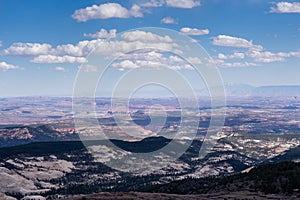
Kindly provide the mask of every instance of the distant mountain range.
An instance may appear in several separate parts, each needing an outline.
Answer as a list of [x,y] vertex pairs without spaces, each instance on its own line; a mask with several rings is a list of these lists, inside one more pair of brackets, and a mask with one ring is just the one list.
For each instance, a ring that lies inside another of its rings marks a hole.
[[254,89],[252,92],[253,95],[262,96],[296,96],[300,96],[300,86],[264,86],[255,88]]
[[[261,86],[257,87],[246,84],[226,84],[224,85],[225,93],[229,96],[300,96],[300,85],[279,85]],[[157,89],[156,87],[156,90],[147,90],[136,94],[135,98],[147,98],[160,97],[158,98],[170,97],[171,94],[163,89]],[[209,96],[209,93],[206,87],[202,89],[196,89],[196,93],[197,93],[201,96]],[[111,97],[112,94],[108,92],[104,93],[97,93],[96,97],[97,96],[100,97]],[[179,91],[183,93],[185,92],[183,91]]]
[[[244,84],[226,84],[224,87],[226,95],[229,96],[289,96],[300,97],[300,85],[289,85],[283,86],[285,85],[279,86],[265,86],[255,87],[250,85]],[[199,91],[200,96],[201,95],[208,95],[208,93],[207,89],[204,89]]]

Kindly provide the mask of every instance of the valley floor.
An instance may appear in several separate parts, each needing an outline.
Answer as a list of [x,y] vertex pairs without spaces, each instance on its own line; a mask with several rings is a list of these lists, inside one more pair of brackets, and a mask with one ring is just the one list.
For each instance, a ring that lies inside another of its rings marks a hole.
[[167,200],[173,199],[172,200],[220,200],[232,199],[239,200],[277,200],[293,200],[300,199],[300,196],[290,196],[272,195],[268,195],[255,192],[243,191],[238,191],[240,192],[220,193],[207,194],[193,195],[180,195],[176,194],[154,193],[141,193],[137,192],[121,193],[100,193],[88,195],[78,195],[66,198],[65,200],[122,200],[127,200],[131,199],[138,200],[150,200],[154,199]]

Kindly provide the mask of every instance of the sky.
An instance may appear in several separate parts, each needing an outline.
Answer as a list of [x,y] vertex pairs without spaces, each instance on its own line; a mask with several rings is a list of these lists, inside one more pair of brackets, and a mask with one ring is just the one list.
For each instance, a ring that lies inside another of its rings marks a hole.
[[[145,27],[157,27],[171,29],[192,38],[194,42],[199,43],[213,59],[225,84],[248,84],[254,86],[277,85],[300,85],[300,1],[295,1],[223,0],[132,0],[126,1],[108,0],[45,0],[41,1],[31,0],[0,0],[0,97],[48,95],[67,96],[72,95],[74,83],[81,65],[87,62],[87,57],[94,47],[108,44],[107,40],[110,40],[123,33],[130,30]],[[158,36],[150,36],[140,32],[132,32],[123,42],[129,45],[133,37],[149,38],[142,45],[156,44],[165,45],[170,43],[167,38],[162,39]],[[115,64],[116,71],[122,71],[142,66],[141,61],[133,63],[125,60]],[[111,49],[117,47],[105,46],[102,55],[112,55]],[[160,55],[148,52],[147,57],[156,56],[155,64]],[[93,68],[85,67],[86,71],[93,72]],[[177,70],[188,70],[188,68],[179,68]],[[168,59],[175,58],[168,54]]]

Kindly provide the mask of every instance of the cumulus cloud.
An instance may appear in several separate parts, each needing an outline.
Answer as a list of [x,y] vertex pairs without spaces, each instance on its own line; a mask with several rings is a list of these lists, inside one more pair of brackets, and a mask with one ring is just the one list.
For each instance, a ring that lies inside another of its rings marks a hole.
[[112,64],[112,67],[116,68],[127,69],[131,69],[138,68],[138,65],[132,61],[130,60],[123,60],[123,61],[115,63]]
[[260,62],[267,63],[279,61],[284,61],[284,56],[279,56],[278,54],[267,51],[250,51],[247,53],[249,57],[253,58],[255,61]]
[[223,60],[215,60],[215,63],[220,67],[229,67],[227,68],[236,67],[248,67],[259,66],[259,64],[251,62],[226,62]]
[[202,64],[202,61],[197,57],[188,57],[187,59],[190,63],[191,61],[191,64]]
[[170,55],[168,59],[164,59],[168,62],[171,63],[177,63],[181,64],[182,63],[186,63],[187,65],[187,61],[191,63],[192,64],[200,64],[203,62],[197,57],[190,57],[186,58],[186,62],[184,59],[177,56]]
[[[149,68],[158,70],[164,68],[175,70],[193,70],[193,67],[184,60],[176,55],[172,55],[166,54],[162,52],[156,51],[144,51],[140,50],[142,51],[134,52],[134,53],[122,56],[112,64],[112,67],[118,69],[122,71],[126,69],[144,68]],[[193,59],[192,57],[191,60]]]
[[100,39],[115,38],[116,36],[117,31],[116,29],[112,29],[108,31],[102,28],[100,31],[92,34],[93,33],[84,33],[84,36],[87,37],[93,38]]
[[290,57],[296,57],[300,58],[300,51],[296,52],[289,52],[288,55]]
[[59,67],[55,67],[54,69],[55,71],[59,71],[64,72],[65,70],[65,68],[63,67],[57,66]]
[[187,35],[195,35],[193,36],[200,35],[204,35],[209,34],[209,30],[207,29],[202,30],[195,28],[183,27],[185,28],[181,28],[180,32]]
[[[229,59],[243,59],[247,57],[252,59],[256,62],[259,63],[263,63],[280,62],[285,60],[286,58],[291,57],[300,57],[300,52],[278,52],[276,53],[268,51],[262,50],[250,49],[244,53],[242,53],[240,52],[229,55],[224,55],[226,54],[219,53],[217,57],[218,58],[218,62],[220,65],[220,63],[224,66],[228,66],[233,64],[226,64],[224,60]],[[238,66],[238,64],[233,65],[236,66]]]
[[68,54],[66,55],[77,56],[85,56],[95,48],[95,44],[98,42],[101,42],[101,40],[94,40],[90,41],[86,40],[84,40],[79,42],[75,45],[71,44],[67,44],[59,45],[55,48],[55,54],[61,55]]
[[225,35],[218,35],[218,36],[213,38],[213,45],[220,46],[234,47],[241,48],[245,48],[261,50],[263,49],[263,47],[259,45],[254,45],[253,42],[242,38],[229,36]]
[[187,64],[183,64],[185,65],[174,65],[168,66],[169,69],[174,70],[194,70],[194,69],[191,65]]
[[156,34],[149,32],[148,32],[137,30],[134,31],[126,32],[121,35],[122,39],[129,42],[138,41],[147,43],[158,42],[164,42],[169,43],[173,41],[169,36],[160,36]]
[[49,44],[30,43],[13,43],[10,47],[4,50],[4,53],[8,55],[25,56],[34,56],[44,54],[48,54],[51,52],[52,48],[53,47]]
[[[214,38],[213,39],[213,44],[218,46],[222,46],[242,48],[248,49],[244,52],[237,52],[233,54],[229,55],[227,55],[220,53],[217,56],[217,63],[222,66],[228,67],[251,66],[256,66],[260,64],[258,63],[265,63],[280,62],[285,61],[286,58],[291,57],[300,57],[300,52],[279,52],[275,53],[270,51],[266,51],[261,45],[254,45],[252,41],[246,40],[246,39],[223,35],[220,35]],[[244,62],[230,63],[224,61],[227,59],[246,59],[244,58],[249,58],[256,62],[254,63],[248,62]]]
[[9,64],[5,62],[0,62],[0,68],[3,72],[4,71],[15,69],[19,69],[19,67],[11,64]]
[[129,9],[128,9],[117,3],[104,3],[106,4],[95,5],[88,7],[82,9],[76,10],[72,16],[75,19],[80,22],[84,22],[93,19],[99,19],[118,18],[141,17],[143,17],[143,14],[141,10],[140,6],[139,6],[135,4]]
[[225,55],[221,53],[218,54],[218,58],[221,59],[241,59],[245,58],[245,54],[240,52],[237,52],[231,55]]
[[156,51],[142,50],[138,50],[138,51],[130,53],[131,54],[125,54],[119,57],[119,59],[124,60],[154,60],[158,61],[160,60],[164,60],[166,59],[163,55],[162,53]]
[[162,36],[149,32],[137,30],[136,31],[132,31],[121,34],[121,40],[114,40],[110,41],[99,39],[89,41],[87,40],[78,42],[76,45],[70,44],[60,45],[55,48],[56,54],[62,55],[81,56],[85,56],[95,49],[96,49],[98,54],[108,56],[110,57],[119,56],[122,54],[133,50],[147,48],[151,48],[164,49],[170,51],[175,51],[176,53],[180,53],[178,47],[169,36]]
[[271,7],[271,8],[270,12],[277,13],[300,13],[300,2],[278,2],[275,7]]
[[200,1],[198,0],[167,0],[165,1],[167,6],[172,7],[180,8],[184,8],[189,9],[187,8],[192,8],[200,6]]
[[170,57],[169,55],[169,60],[172,62],[174,62],[181,63],[185,61],[183,59],[178,57],[179,56],[175,56],[171,55]]
[[2,41],[0,41],[0,48],[3,44]]
[[168,24],[178,24],[177,20],[173,19],[175,18],[170,17],[166,17],[162,19],[161,18],[161,23]]
[[281,52],[275,53],[268,51],[251,49],[244,53],[239,52],[229,55],[224,55],[226,54],[219,53],[217,57],[217,63],[223,66],[229,67],[234,66],[234,67],[243,66],[256,66],[254,65],[253,65],[248,62],[244,62],[244,64],[240,63],[236,63],[234,64],[225,62],[225,60],[230,59],[239,59],[250,58],[254,60],[255,62],[260,63],[265,63],[280,62],[285,61],[286,58],[291,57],[300,57],[300,52]]
[[41,55],[39,56],[34,58],[31,62],[38,63],[83,63],[87,62],[87,59],[83,57],[79,57],[69,56],[67,55],[63,56],[45,55]]
[[160,70],[158,69],[166,68],[174,70],[185,70],[183,69],[191,70],[194,68],[189,65],[190,64],[177,64],[159,61],[153,60],[125,60],[115,63],[112,64],[112,67],[117,68],[122,71],[125,69],[144,68],[144,69],[147,68],[155,69]]
[[257,51],[253,50],[255,51],[249,51],[248,50],[247,55],[255,60],[255,61],[265,63],[278,62],[283,61],[286,59],[284,58],[293,57],[300,57],[300,52],[281,52],[275,53],[268,51]]
[[135,4],[131,7],[131,11],[130,9],[129,12],[132,17],[137,17],[135,18],[139,17],[143,17],[143,14],[141,10],[141,7]]
[[[127,53],[139,49],[159,49],[164,51],[178,53],[178,54],[182,53],[181,47],[174,43],[171,37],[166,35],[160,35],[139,30],[124,33],[121,35],[120,40],[104,40],[102,39],[86,40],[81,41],[76,44],[69,44],[59,45],[55,47],[51,47],[51,45],[22,43],[14,44],[10,47],[4,50],[8,55],[29,55],[33,57],[31,62],[38,63],[83,63],[87,62],[86,56],[94,50],[94,53],[105,56],[107,59],[114,58],[119,56],[128,57]],[[161,62],[163,58],[162,53],[152,52],[135,59],[154,61]],[[30,49],[37,49],[37,46],[40,50],[39,51]],[[48,48],[40,48],[45,45]]]

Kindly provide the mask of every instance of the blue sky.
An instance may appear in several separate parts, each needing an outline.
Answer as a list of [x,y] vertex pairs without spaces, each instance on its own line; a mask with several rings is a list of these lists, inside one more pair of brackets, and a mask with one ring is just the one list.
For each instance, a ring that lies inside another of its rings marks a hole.
[[106,38],[127,30],[144,27],[160,27],[172,29],[188,35],[202,45],[209,54],[215,61],[225,83],[248,84],[255,86],[268,85],[300,85],[300,5],[299,1],[270,1],[248,0],[152,0],[108,1],[96,0],[92,1],[66,0],[47,0],[41,1],[1,0],[0,7],[0,96],[63,95],[71,95],[73,90],[73,84],[80,65],[84,62],[85,57],[90,49],[79,45],[80,41],[89,41]]

